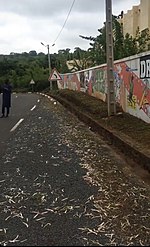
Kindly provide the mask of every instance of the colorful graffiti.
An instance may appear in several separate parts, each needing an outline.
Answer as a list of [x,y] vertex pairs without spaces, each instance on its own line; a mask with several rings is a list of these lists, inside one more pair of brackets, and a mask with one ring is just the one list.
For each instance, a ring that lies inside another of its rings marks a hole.
[[[150,123],[150,54],[141,56],[138,56],[127,58],[122,61],[114,61],[114,81],[115,97],[116,101],[121,105],[124,111],[129,113],[139,118],[148,123]],[[67,89],[82,91],[87,93],[104,101],[106,101],[107,91],[107,69],[106,65],[107,64],[103,65],[77,72],[62,75],[62,81],[60,84],[60,88],[69,88]]]

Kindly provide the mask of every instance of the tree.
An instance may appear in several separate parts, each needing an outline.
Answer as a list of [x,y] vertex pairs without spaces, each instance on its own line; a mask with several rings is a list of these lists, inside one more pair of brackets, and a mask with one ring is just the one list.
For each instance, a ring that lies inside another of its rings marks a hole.
[[113,38],[114,52],[114,58],[115,60],[120,59],[122,58],[124,51],[124,39],[122,27],[120,23],[118,22],[118,18],[117,18],[113,16],[112,19],[113,34]]
[[137,54],[138,52],[138,47],[136,41],[137,40],[130,35],[128,34],[130,33],[126,33],[124,40],[124,44],[122,45],[124,45],[124,49],[123,49],[124,51],[122,55],[122,59],[124,57],[126,57]]
[[69,63],[70,66],[71,64],[72,68],[70,70],[72,71],[76,71],[85,69],[90,67],[91,65],[90,55],[89,51],[87,51],[83,50],[78,47],[77,47],[74,49],[73,58]]
[[[116,16],[112,16],[113,37],[114,56],[114,60],[116,60],[136,54],[142,52],[149,50],[150,50],[150,33],[148,28],[144,30],[140,33],[138,28],[136,36],[134,39],[130,34],[127,33],[124,38],[122,27],[122,26],[118,21],[118,17]],[[104,23],[104,25],[101,29],[97,29],[100,34],[96,37],[90,37],[92,36],[87,37],[80,35],[80,37],[88,40],[91,41],[90,44],[91,48],[88,49],[88,53],[89,51],[90,53],[89,59],[93,62],[93,66],[95,65],[99,65],[105,63],[106,63],[106,23]]]
[[37,52],[34,50],[33,50],[29,52],[29,55],[32,56],[37,56]]
[[149,50],[150,50],[150,32],[148,28],[145,29],[140,32],[139,27],[138,28],[136,34],[136,35],[135,39],[138,47],[138,53],[143,52]]

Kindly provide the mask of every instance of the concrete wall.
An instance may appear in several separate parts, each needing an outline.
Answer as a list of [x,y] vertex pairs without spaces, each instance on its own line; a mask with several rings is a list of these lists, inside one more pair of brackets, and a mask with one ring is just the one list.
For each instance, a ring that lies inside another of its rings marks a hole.
[[140,29],[141,31],[145,29],[145,28],[149,28],[150,30],[150,1],[148,0],[141,0],[140,7],[139,5],[140,11]]
[[[139,118],[148,123],[150,123],[150,52],[146,52],[137,55],[120,60],[114,62],[114,74],[115,96],[116,100],[122,107],[124,111]],[[87,93],[104,101],[106,101],[107,89],[107,79],[106,64],[103,65],[72,73],[61,74],[62,80],[58,84],[59,89],[63,89],[67,88],[73,90],[83,91]]]
[[129,11],[125,14],[124,14],[122,22],[123,24],[123,30],[124,36],[127,32],[128,33],[132,36],[135,37],[138,26],[140,26],[140,16],[139,7],[137,6],[135,6],[131,9],[133,10],[127,10]]

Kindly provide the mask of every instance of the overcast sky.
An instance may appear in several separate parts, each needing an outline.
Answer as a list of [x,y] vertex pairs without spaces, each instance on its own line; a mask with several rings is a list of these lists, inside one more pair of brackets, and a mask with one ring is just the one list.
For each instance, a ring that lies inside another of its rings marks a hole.
[[[73,3],[73,0],[0,0],[0,54],[9,54],[13,52],[17,53],[28,52],[35,49],[37,53],[42,52],[47,53],[47,47],[41,46],[42,41],[45,45],[49,44],[50,49],[50,53],[59,52],[57,50],[69,48],[73,51],[76,46],[86,50],[90,47],[89,41],[79,37],[79,35],[96,37],[99,34],[98,29],[102,27],[105,20],[106,20],[105,7],[105,0],[76,0],[69,15],[69,12]],[[119,15],[123,9],[125,13],[135,5],[139,5],[141,0],[112,0],[112,11],[114,15]],[[51,45],[55,42],[55,46]]]

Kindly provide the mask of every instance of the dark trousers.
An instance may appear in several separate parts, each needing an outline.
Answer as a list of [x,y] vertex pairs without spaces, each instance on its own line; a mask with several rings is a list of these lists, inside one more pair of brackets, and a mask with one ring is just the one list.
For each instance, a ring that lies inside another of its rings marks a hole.
[[5,115],[5,107],[6,109],[6,113],[8,117],[9,113],[9,107],[2,106],[2,115]]

